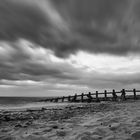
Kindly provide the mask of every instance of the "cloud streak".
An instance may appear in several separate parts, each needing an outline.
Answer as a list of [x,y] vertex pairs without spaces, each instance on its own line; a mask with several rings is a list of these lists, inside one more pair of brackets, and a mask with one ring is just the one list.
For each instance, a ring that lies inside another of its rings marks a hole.
[[[53,52],[42,47],[36,46],[29,42],[25,40],[20,40],[14,43],[8,42],[10,43],[1,43],[1,49],[3,46],[3,51],[5,55],[0,62],[0,85],[24,87],[36,86],[45,87],[49,90],[71,90],[75,91],[81,87],[81,89],[86,90],[103,89],[107,88],[107,89],[124,87],[135,84],[139,85],[140,83],[139,73],[137,64],[139,64],[139,58],[132,58],[134,64],[129,63],[130,59],[126,58],[119,58],[119,59],[108,56],[106,56],[106,61],[100,56],[93,57],[92,55],[82,53],[76,56],[66,59],[62,59],[55,57]],[[87,61],[83,62],[85,58],[83,57],[87,57]],[[119,66],[119,60],[123,62]],[[97,64],[95,65],[94,63],[98,63],[99,61],[99,65]],[[109,59],[114,59],[110,62]],[[89,60],[92,60],[89,65]],[[123,66],[124,63],[127,66]],[[113,70],[113,66],[116,68]],[[133,69],[129,68],[133,67]]]
[[65,0],[67,1],[61,0],[39,0],[41,1],[33,0],[23,0],[25,1],[17,0],[6,0],[0,3],[0,40],[7,41],[16,41],[21,38],[25,39],[49,49],[55,51],[56,55],[60,57],[66,57],[75,52],[81,50],[91,51],[94,53],[107,53],[111,54],[120,55],[131,53],[135,53],[139,52],[139,48],[140,43],[139,36],[140,35],[139,24],[140,20],[139,11],[140,3],[136,0],[132,1],[128,0],[91,0]]

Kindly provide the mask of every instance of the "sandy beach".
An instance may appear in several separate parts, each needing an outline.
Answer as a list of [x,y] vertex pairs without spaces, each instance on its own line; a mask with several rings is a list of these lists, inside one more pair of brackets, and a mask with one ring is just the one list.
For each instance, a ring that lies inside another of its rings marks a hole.
[[73,105],[62,106],[50,108],[40,108],[24,110],[0,111],[0,140],[140,140],[140,101],[128,101],[126,102],[109,102],[77,104]]

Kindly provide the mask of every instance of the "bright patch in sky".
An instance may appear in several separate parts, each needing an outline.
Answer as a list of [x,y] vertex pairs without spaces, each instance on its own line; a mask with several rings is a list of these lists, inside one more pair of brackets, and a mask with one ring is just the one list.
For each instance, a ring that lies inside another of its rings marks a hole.
[[84,52],[80,51],[77,55],[72,55],[70,59],[70,62],[75,66],[81,68],[79,67],[83,68],[82,67],[90,71],[96,71],[102,73],[112,73],[119,74],[126,73],[124,74],[131,73],[135,73],[139,72],[140,66],[140,57],[138,56],[131,55],[129,56],[114,56],[103,54],[91,54]]

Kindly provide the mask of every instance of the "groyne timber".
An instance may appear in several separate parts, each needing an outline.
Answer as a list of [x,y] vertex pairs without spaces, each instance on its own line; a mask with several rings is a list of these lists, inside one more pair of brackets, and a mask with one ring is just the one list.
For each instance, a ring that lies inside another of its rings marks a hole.
[[95,93],[90,92],[85,94],[84,93],[80,94],[68,95],[70,96],[55,97],[47,98],[41,101],[50,102],[56,102],[54,103],[61,102],[92,102],[109,101],[119,101],[132,100],[136,100],[140,99],[140,90],[135,90],[137,89],[130,90],[122,89],[121,91],[117,91],[113,89],[114,90],[110,91],[104,90],[104,92],[100,92],[96,91]]

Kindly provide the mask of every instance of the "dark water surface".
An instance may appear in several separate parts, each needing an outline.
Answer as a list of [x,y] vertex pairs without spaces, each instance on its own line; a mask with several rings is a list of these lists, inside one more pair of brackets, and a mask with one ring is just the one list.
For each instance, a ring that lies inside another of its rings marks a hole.
[[[36,107],[51,106],[56,106],[61,104],[62,106],[62,103],[57,103],[56,105],[56,103],[52,103],[42,102],[41,100],[47,99],[47,97],[0,97],[0,110],[3,109],[14,109],[27,108]],[[67,104],[65,103],[63,103],[63,104]]]
[[43,97],[0,97],[0,105],[10,105],[25,104],[33,102],[31,103],[36,102],[37,102],[45,98]]

